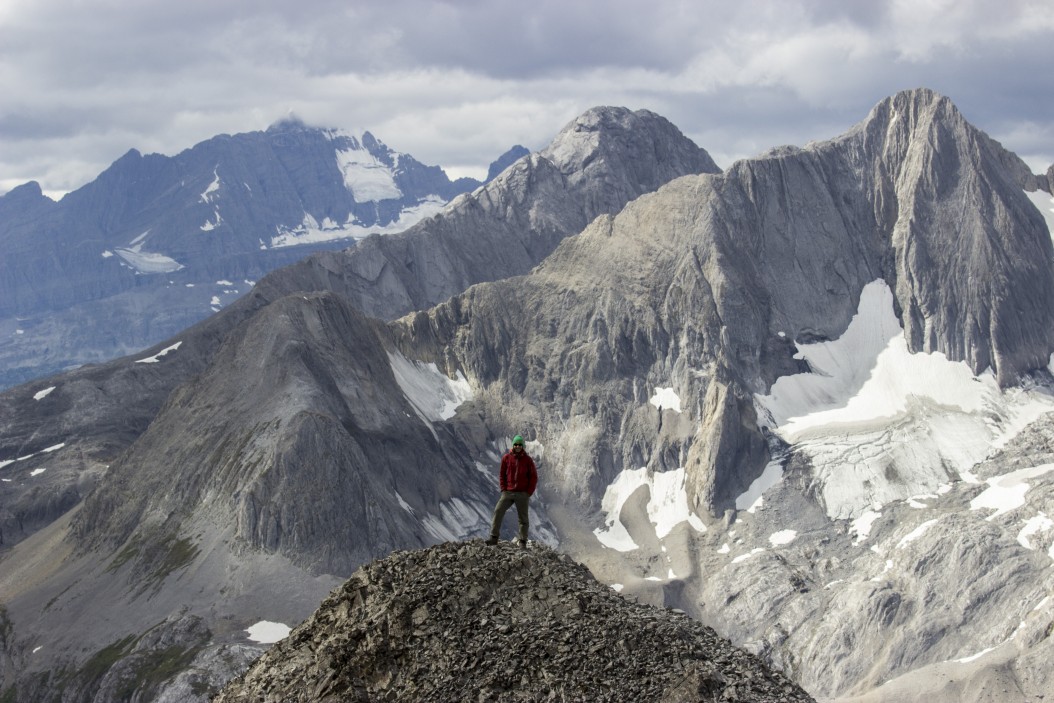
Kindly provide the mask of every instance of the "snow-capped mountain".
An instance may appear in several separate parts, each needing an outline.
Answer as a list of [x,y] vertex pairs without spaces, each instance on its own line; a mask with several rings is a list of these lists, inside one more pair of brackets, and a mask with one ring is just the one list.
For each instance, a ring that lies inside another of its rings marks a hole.
[[[52,686],[47,671],[66,669],[65,686],[87,699],[129,689],[170,701],[213,689],[243,667],[263,623],[297,624],[360,563],[392,551],[482,535],[494,501],[496,462],[512,434],[524,433],[543,476],[532,509],[532,536],[585,562],[599,580],[638,600],[682,609],[787,674],[820,700],[899,699],[1024,701],[1050,690],[1054,508],[1053,455],[1054,252],[1048,220],[1050,183],[965,120],[948,99],[924,89],[889,97],[843,136],[801,148],[781,148],[717,172],[705,154],[657,115],[606,108],[589,111],[562,131],[550,146],[403,234],[369,238],[351,250],[320,253],[269,275],[247,296],[212,318],[137,357],[40,381],[0,395],[0,473],[8,547],[0,582],[7,626],[0,668],[14,700],[44,700]],[[159,657],[176,676],[156,682]]]
[[104,361],[148,347],[223,308],[242,295],[265,273],[320,249],[344,248],[372,233],[395,233],[439,212],[449,200],[482,184],[469,178],[450,181],[439,167],[423,165],[408,155],[393,151],[370,134],[313,128],[291,119],[262,132],[218,136],[172,157],[130,151],[92,182],[54,203],[31,182],[0,198],[0,303],[0,388],[83,363]]

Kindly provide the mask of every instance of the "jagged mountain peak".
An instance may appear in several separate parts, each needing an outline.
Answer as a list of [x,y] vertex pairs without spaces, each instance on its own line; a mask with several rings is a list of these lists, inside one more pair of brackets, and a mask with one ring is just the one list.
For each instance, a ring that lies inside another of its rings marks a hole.
[[[677,154],[670,150],[670,146],[685,139],[679,130],[666,119],[648,110],[632,111],[624,107],[597,106],[588,110],[567,124],[540,154],[549,159],[564,173],[588,173],[593,162],[603,163],[606,158],[639,159],[650,161],[654,153],[669,158],[677,158]],[[704,166],[695,171],[717,172],[721,169],[705,154]],[[657,159],[660,163],[666,159]]]
[[756,658],[720,639],[712,630],[676,612],[629,602],[595,579],[584,566],[538,543],[525,550],[507,543],[492,547],[475,540],[463,543],[445,543],[420,551],[400,552],[362,567],[323,602],[316,613],[252,665],[247,673],[227,686],[215,702],[349,700],[498,700],[683,701],[731,699],[744,703],[812,701],[810,696],[784,676],[770,670]]

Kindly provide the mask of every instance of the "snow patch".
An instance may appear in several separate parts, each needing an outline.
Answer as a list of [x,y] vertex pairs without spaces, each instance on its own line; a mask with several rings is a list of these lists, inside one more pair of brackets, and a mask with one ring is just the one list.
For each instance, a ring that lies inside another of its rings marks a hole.
[[743,510],[752,514],[763,505],[763,494],[769,489],[781,483],[783,474],[782,460],[774,460],[767,465],[760,476],[754,480],[745,492],[736,498],[736,510]]
[[55,390],[56,386],[50,386],[34,394],[33,398],[38,401],[49,395],[53,391]]
[[698,532],[706,532],[706,526],[689,508],[685,487],[685,472],[683,468],[665,472],[651,472],[646,467],[637,470],[627,469],[622,471],[606,489],[602,502],[602,510],[606,517],[604,527],[595,529],[594,533],[604,546],[623,552],[639,549],[620,519],[620,514],[625,503],[633,493],[643,486],[648,488],[649,496],[646,508],[650,522],[654,525],[656,536],[660,539],[664,538],[679,524],[686,521]]
[[418,415],[428,423],[447,420],[454,416],[457,408],[464,402],[474,397],[469,383],[459,369],[456,379],[451,379],[439,370],[435,363],[425,363],[418,361],[410,361],[400,353],[388,354],[394,376],[403,393]]
[[34,477],[39,475],[43,473],[48,469],[44,468],[38,468],[33,470],[29,473],[30,477]]
[[177,261],[163,254],[141,251],[142,243],[129,248],[115,248],[116,254],[139,274],[169,273],[186,268]]
[[447,203],[437,195],[431,195],[422,200],[416,205],[402,209],[397,219],[386,225],[366,226],[351,218],[345,223],[339,224],[327,219],[320,224],[314,217],[306,213],[301,225],[292,228],[278,227],[276,236],[271,238],[269,245],[261,242],[260,249],[286,247],[327,242],[343,239],[361,239],[372,233],[387,234],[402,232],[417,223],[440,212]]
[[681,412],[681,402],[679,396],[675,393],[673,387],[667,388],[656,388],[654,393],[649,402],[660,410],[669,409],[679,413]]
[[857,546],[868,538],[874,523],[881,517],[882,513],[875,510],[866,510],[850,524],[850,532],[856,535],[852,545]]
[[896,545],[896,549],[900,549],[906,546],[916,540],[937,523],[940,519],[932,519],[921,524],[911,532],[903,537]]
[[769,536],[769,542],[773,547],[780,546],[784,546],[794,541],[798,534],[796,530],[788,529],[778,531]]
[[990,648],[987,648],[973,655],[958,659],[953,661],[964,664],[972,662],[982,657],[990,652],[994,651],[994,647]]
[[1025,521],[1025,525],[1018,534],[1017,539],[1018,543],[1027,549],[1032,550],[1037,549],[1032,543],[1032,538],[1037,535],[1049,532],[1054,528],[1054,520],[1051,520],[1045,513],[1041,512],[1039,514]]
[[397,186],[390,168],[365,149],[336,150],[337,165],[343,175],[344,184],[358,203],[402,198],[403,194]]
[[988,509],[996,510],[985,519],[990,520],[1023,506],[1025,502],[1025,496],[1031,486],[1024,481],[1028,479],[1036,478],[1054,470],[1054,464],[1045,464],[1039,466],[1022,469],[988,479],[987,483],[989,487],[971,501],[970,506],[971,510]]
[[291,631],[290,627],[284,624],[270,621],[260,621],[246,629],[249,640],[264,644],[273,644],[287,637]]
[[740,563],[749,559],[755,555],[763,552],[766,550],[763,548],[754,548],[749,552],[738,556],[732,559],[731,564]]
[[217,207],[214,211],[214,220],[208,220],[198,228],[202,231],[208,232],[214,230],[222,224],[223,220]]
[[862,290],[858,310],[842,337],[834,341],[797,345],[797,357],[806,360],[813,371],[779,378],[767,394],[754,396],[761,426],[774,432],[812,460],[828,515],[836,519],[856,517],[872,506],[931,492],[951,478],[969,478],[969,469],[1043,413],[1054,410],[1054,398],[1037,390],[1011,389],[1004,393],[990,372],[975,377],[966,363],[950,362],[941,352],[910,354],[901,326],[893,311],[893,295],[885,281],[876,280]]
[[178,350],[182,343],[182,341],[180,341],[162,350],[153,356],[138,360],[134,363],[158,363],[160,359],[171,352]]

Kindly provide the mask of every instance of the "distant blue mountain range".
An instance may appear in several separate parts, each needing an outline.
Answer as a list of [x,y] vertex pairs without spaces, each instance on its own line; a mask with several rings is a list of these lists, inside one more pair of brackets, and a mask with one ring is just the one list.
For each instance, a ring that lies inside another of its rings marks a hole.
[[[440,167],[424,165],[409,155],[395,152],[368,132],[357,134],[308,126],[297,120],[286,120],[262,132],[217,136],[171,157],[130,150],[93,181],[56,202],[43,195],[37,182],[27,183],[0,197],[0,388],[84,363],[101,361],[142,349],[206,317],[246,292],[261,275],[318,250],[344,248],[372,232],[397,232],[440,211],[448,201],[483,184],[469,177],[451,181]],[[490,178],[528,150],[517,146],[494,163]]]

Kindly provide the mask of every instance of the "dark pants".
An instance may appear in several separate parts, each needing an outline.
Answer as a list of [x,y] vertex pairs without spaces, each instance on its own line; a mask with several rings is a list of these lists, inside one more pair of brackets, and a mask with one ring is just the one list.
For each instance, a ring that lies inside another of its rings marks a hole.
[[516,505],[519,523],[518,540],[527,541],[529,521],[528,515],[529,497],[528,492],[517,492],[503,491],[495,507],[491,527],[491,537],[497,539],[500,535],[501,525],[506,512],[511,505]]

